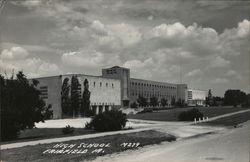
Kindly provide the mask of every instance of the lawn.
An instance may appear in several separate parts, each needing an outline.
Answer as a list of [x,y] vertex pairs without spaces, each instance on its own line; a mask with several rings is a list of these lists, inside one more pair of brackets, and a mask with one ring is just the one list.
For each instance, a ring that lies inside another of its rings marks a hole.
[[[33,146],[27,146],[20,148],[1,150],[1,160],[4,161],[49,161],[79,161],[90,160],[96,158],[97,156],[101,156],[107,154],[111,154],[115,152],[120,152],[129,149],[136,149],[148,145],[157,144],[164,141],[175,141],[175,137],[171,135],[156,131],[152,130],[145,131],[134,133],[113,135],[95,138],[79,140],[70,141],[62,143],[58,143],[44,144]],[[67,144],[73,146],[66,148]],[[95,148],[93,144],[97,144]]]
[[73,133],[69,134],[63,134],[62,132],[62,128],[34,128],[32,129],[27,129],[23,131],[21,131],[19,136],[18,139],[13,140],[9,141],[6,141],[0,142],[1,145],[6,144],[14,143],[18,142],[33,141],[42,139],[57,138],[62,137],[73,136],[89,134],[94,133],[99,133],[93,130],[89,130],[82,128],[75,128]]
[[[149,113],[134,114],[130,114],[129,113],[128,118],[133,119],[152,120],[157,121],[178,121],[178,116],[181,112],[186,111],[191,109],[193,109],[189,107],[187,108],[178,108],[166,110],[156,111]],[[235,112],[237,111],[249,109],[250,108],[244,108],[226,107],[197,107],[204,115],[205,116],[210,118],[211,117],[212,117],[229,113]]]
[[226,126],[237,126],[239,124],[247,121],[250,120],[250,112],[244,112],[246,113],[241,113],[233,115],[228,117],[224,117],[213,121],[211,121],[204,123],[199,123],[202,125],[212,125],[219,126],[217,125]]

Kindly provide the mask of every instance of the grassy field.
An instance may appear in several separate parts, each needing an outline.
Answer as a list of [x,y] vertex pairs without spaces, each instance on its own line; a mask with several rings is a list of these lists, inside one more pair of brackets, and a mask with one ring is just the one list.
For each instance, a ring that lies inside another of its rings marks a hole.
[[247,121],[250,120],[250,112],[245,112],[247,113],[241,113],[237,114],[227,117],[222,118],[212,121],[211,121],[204,123],[199,123],[202,125],[212,125],[219,126],[217,125],[226,126],[237,126],[237,125]]
[[73,133],[71,134],[63,134],[62,132],[62,128],[35,128],[31,129],[27,129],[23,131],[20,132],[19,138],[14,140],[8,141],[0,142],[0,144],[6,144],[20,142],[30,141],[44,139],[55,138],[71,136],[84,135],[86,134],[97,133],[96,131],[92,130],[88,130],[81,128],[75,128]]
[[[109,147],[91,147],[87,149],[87,152],[77,153],[56,153],[50,150],[53,149],[57,150],[62,150],[62,148],[57,148],[53,147],[58,143],[45,144],[33,146],[27,146],[20,148],[1,150],[1,160],[4,161],[12,161],[10,162],[16,161],[20,162],[21,161],[61,161],[79,161],[90,160],[102,155],[109,154],[116,152],[120,152],[129,149],[136,149],[142,147],[146,145],[157,144],[164,141],[174,141],[175,137],[171,135],[151,130],[145,131],[134,133],[124,134],[120,134],[102,137],[65,142],[62,144],[75,144],[74,148],[70,148],[71,151],[77,149],[83,151],[86,147],[77,148],[79,146],[83,146],[82,143],[89,144],[93,144],[93,143],[109,145]],[[132,143],[132,145],[126,145],[126,143]]]
[[[178,108],[166,110],[157,111],[150,113],[145,113],[128,115],[128,118],[133,119],[151,120],[160,121],[178,121],[178,117],[179,113],[192,109],[193,108],[187,107],[189,108]],[[212,117],[238,111],[243,110],[250,109],[248,108],[243,108],[225,107],[196,107],[207,117]]]

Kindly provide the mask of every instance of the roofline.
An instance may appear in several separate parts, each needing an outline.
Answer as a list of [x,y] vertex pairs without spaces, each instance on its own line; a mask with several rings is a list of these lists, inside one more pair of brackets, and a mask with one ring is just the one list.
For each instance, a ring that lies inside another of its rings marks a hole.
[[71,76],[75,75],[80,76],[86,76],[90,77],[101,78],[111,80],[116,80],[121,81],[119,79],[111,78],[107,78],[100,75],[100,76],[89,75],[85,74],[81,74],[77,73],[79,74],[67,74],[59,75],[49,76],[34,78],[27,78],[30,79],[40,79],[51,78],[56,77]]
[[[129,78],[132,79],[139,80],[146,81],[159,83],[168,84],[172,84],[178,86],[180,84],[166,82],[162,82],[151,80],[142,79],[134,78]],[[183,85],[185,85],[184,83]],[[187,84],[186,83],[186,85],[187,85]]]

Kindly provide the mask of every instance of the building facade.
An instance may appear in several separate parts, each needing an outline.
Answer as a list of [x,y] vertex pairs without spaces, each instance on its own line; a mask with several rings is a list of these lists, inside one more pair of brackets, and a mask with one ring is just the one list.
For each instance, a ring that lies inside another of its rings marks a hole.
[[177,84],[162,82],[153,81],[140,79],[132,78],[130,78],[130,71],[129,69],[117,66],[115,66],[110,68],[104,69],[102,71],[102,76],[104,77],[117,79],[121,80],[121,86],[122,92],[121,94],[122,106],[127,107],[134,102],[136,102],[139,96],[141,96],[145,98],[149,101],[150,97],[157,97],[158,101],[159,101],[163,98],[167,100],[168,102],[169,107],[172,99],[176,101],[180,99],[187,103],[187,84]]
[[205,106],[206,94],[207,92],[205,90],[189,89],[188,88],[187,94],[188,98],[187,102],[188,100],[187,104],[188,102],[188,106]]
[[[79,83],[78,92],[79,90],[79,103],[81,103],[82,96],[84,88],[83,82],[87,78],[89,87],[90,94],[90,107],[94,112],[96,114],[119,107],[120,107],[121,103],[121,97],[120,80],[114,79],[105,78],[96,76],[92,76],[79,74],[72,74],[68,75],[64,75],[48,77],[40,78],[36,78],[39,82],[39,89],[41,93],[41,97],[47,105],[51,104],[53,111],[53,118],[62,118],[62,88],[64,80],[68,78],[69,87],[70,87],[72,76],[77,76]],[[70,98],[70,92],[69,95]]]
[[84,91],[84,81],[87,80],[88,82],[88,88],[90,92],[90,105],[91,109],[96,114],[113,109],[124,107],[130,107],[131,103],[137,102],[138,97],[141,96],[145,98],[149,101],[151,97],[156,97],[160,103],[160,101],[163,98],[167,100],[167,105],[170,106],[172,100],[183,100],[186,104],[188,100],[188,93],[186,84],[177,84],[162,82],[153,81],[133,78],[130,77],[130,69],[116,66],[110,68],[102,69],[102,76],[95,76],[79,74],[75,74],[63,75],[47,77],[39,78],[34,78],[40,82],[39,87],[38,87],[41,93],[41,97],[47,104],[51,104],[53,111],[53,118],[62,118],[63,111],[62,110],[62,94],[64,94],[64,90],[63,86],[66,80],[71,88],[72,76],[77,77],[79,84],[76,91],[79,93],[79,103],[81,103],[83,91]]

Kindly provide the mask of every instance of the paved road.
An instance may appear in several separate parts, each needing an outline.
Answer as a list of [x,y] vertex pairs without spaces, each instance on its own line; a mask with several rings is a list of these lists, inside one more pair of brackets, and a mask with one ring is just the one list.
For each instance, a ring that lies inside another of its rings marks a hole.
[[243,126],[239,128],[229,129],[225,129],[220,131],[215,134],[207,135],[195,138],[188,139],[184,138],[179,141],[168,143],[167,142],[160,145],[149,146],[135,151],[127,151],[117,154],[107,155],[103,157],[100,157],[95,160],[97,162],[103,161],[126,162],[181,162],[207,162],[211,161],[230,162],[249,162],[250,126],[250,121],[243,124]]

